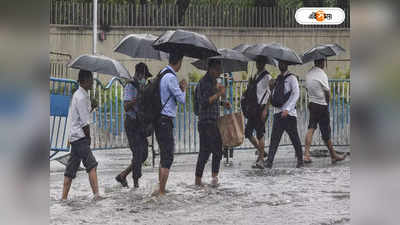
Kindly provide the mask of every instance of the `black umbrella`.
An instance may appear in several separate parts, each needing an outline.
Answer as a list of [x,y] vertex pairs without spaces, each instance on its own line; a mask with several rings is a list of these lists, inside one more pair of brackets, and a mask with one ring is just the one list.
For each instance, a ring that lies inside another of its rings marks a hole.
[[69,67],[77,69],[81,69],[93,72],[96,72],[129,79],[131,78],[129,73],[127,69],[119,62],[111,58],[105,56],[93,55],[86,54],[78,57],[69,64]]
[[260,59],[264,61],[265,61],[266,64],[271,64],[269,65],[277,66],[278,65],[278,61],[271,57],[263,55],[255,55],[246,53],[246,50],[257,45],[241,44],[232,49],[239,51],[245,55],[247,57],[254,61],[258,60],[256,59]]
[[251,57],[256,58],[260,56],[271,57],[277,60],[284,61],[288,63],[289,65],[302,64],[302,60],[301,59],[294,50],[291,49],[281,45],[277,43],[274,43],[270,44],[257,44],[245,50],[244,54],[249,57]]
[[192,63],[195,67],[201,70],[207,70],[208,68],[208,60],[211,59],[216,59],[221,60],[222,65],[222,69],[225,73],[241,71],[247,71],[249,58],[248,58],[238,51],[230,49],[222,48],[224,49],[219,49],[218,51],[220,55],[208,58],[209,59],[198,60]]
[[175,30],[177,31],[170,30],[162,34],[158,39],[154,41],[153,45],[154,49],[170,53],[177,53],[185,56],[194,58],[203,59],[210,57],[219,55],[215,46],[205,35],[200,34],[193,32],[182,30]]
[[241,44],[237,46],[232,49],[238,51],[242,53],[247,49],[250,47],[254,46],[253,45],[247,44]]
[[151,34],[130,34],[123,38],[117,45],[114,49],[114,51],[119,53],[124,54],[133,58],[139,58],[150,59],[163,60],[168,58],[168,54],[164,52],[156,50],[153,48],[152,44],[158,37]]
[[337,44],[327,44],[323,45],[318,45],[307,51],[303,54],[302,59],[303,63],[307,63],[311,61],[322,59],[326,59],[327,57],[339,55],[340,53],[345,52],[344,48]]

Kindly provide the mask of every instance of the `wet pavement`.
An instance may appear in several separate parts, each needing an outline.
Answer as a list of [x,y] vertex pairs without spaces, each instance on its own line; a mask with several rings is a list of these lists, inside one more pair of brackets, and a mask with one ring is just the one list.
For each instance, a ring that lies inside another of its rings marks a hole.
[[[218,224],[298,224],[323,225],[350,224],[350,157],[335,165],[331,165],[328,157],[315,157],[312,164],[300,169],[294,168],[296,163],[292,147],[280,147],[278,151],[273,169],[258,170],[250,168],[255,159],[254,150],[240,151],[235,152],[232,166],[228,167],[221,163],[220,184],[216,189],[208,185],[202,188],[194,187],[194,172],[197,155],[177,155],[167,185],[168,194],[163,197],[152,197],[151,193],[157,188],[158,168],[145,167],[140,189],[133,189],[124,188],[113,179],[130,162],[130,151],[126,149],[102,151],[94,151],[99,164],[98,172],[100,191],[107,198],[98,202],[93,202],[87,175],[84,171],[78,172],[77,178],[73,181],[68,202],[59,202],[62,190],[64,166],[54,160],[50,162],[50,224],[105,224],[115,225],[120,224],[174,225],[203,224],[211,225]],[[205,183],[210,183],[211,165],[211,158],[207,165],[203,179]],[[132,180],[129,175],[128,182],[132,187]],[[350,151],[345,147],[342,151]]]

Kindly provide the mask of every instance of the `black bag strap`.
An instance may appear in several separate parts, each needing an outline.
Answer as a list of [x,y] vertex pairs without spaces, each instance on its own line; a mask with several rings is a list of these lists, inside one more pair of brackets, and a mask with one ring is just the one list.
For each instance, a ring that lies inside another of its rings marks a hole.
[[263,101],[268,91],[268,88],[267,88],[260,102],[261,102],[260,104],[260,106]]
[[255,82],[257,85],[259,81],[260,82],[268,73],[269,75],[269,72],[265,70],[266,71],[264,71],[256,78]]
[[[268,71],[265,71],[261,74],[260,74],[256,81],[256,83],[260,82],[265,76],[269,74]],[[265,93],[264,93],[262,98],[260,102],[261,102],[260,104],[260,106],[263,101],[268,91],[268,87],[265,91]]]

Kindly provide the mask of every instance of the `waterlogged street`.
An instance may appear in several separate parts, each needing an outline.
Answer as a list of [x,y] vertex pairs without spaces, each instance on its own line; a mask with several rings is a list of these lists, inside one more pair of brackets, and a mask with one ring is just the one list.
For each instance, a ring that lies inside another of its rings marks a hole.
[[[55,161],[50,162],[50,224],[57,225],[95,224],[114,225],[121,224],[174,225],[205,224],[209,225],[232,224],[242,225],[247,224],[298,224],[323,225],[350,224],[350,157],[336,165],[331,165],[328,157],[313,158],[313,163],[302,169],[295,169],[294,150],[290,147],[279,147],[274,168],[270,170],[263,170],[251,169],[251,165],[255,159],[254,150],[242,151],[235,152],[232,167],[221,166],[220,186],[216,188],[208,186],[200,188],[194,186],[194,172],[197,155],[181,155],[175,156],[175,162],[172,169],[167,186],[168,192],[165,197],[152,197],[151,193],[157,188],[158,168],[145,167],[140,189],[133,189],[123,188],[113,179],[130,161],[130,151],[126,149],[103,151],[95,151],[95,155],[99,163],[98,171],[100,190],[107,198],[98,202],[93,202],[87,175],[84,171],[78,172],[77,178],[73,181],[68,202],[60,202],[63,180],[63,165]],[[210,183],[210,160],[204,178],[205,183]],[[132,180],[129,175],[128,183],[132,186]],[[341,149],[342,152],[350,149]]]

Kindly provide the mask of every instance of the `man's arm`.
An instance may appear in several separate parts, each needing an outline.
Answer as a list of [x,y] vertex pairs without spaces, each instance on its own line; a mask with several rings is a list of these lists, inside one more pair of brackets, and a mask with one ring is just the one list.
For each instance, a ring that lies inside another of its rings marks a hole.
[[130,83],[129,83],[125,86],[124,91],[124,97],[123,95],[124,101],[124,108],[125,112],[129,111],[129,110],[133,109],[134,105],[136,104],[136,100],[135,96],[136,88]]
[[287,116],[288,112],[289,112],[295,108],[297,103],[297,101],[299,97],[300,92],[299,89],[299,85],[296,77],[292,76],[294,77],[288,82],[290,82],[291,90],[292,91],[287,103],[285,107],[283,108],[284,112],[283,116]]
[[82,129],[86,137],[90,139],[91,138],[90,133],[90,125],[89,125],[91,121],[89,120],[91,120],[88,103],[85,99],[82,99],[78,101],[77,105],[78,113],[80,118],[83,123],[83,125]]
[[178,81],[174,75],[170,74],[167,74],[165,75],[169,77],[164,77],[168,80],[166,80],[168,87],[169,90],[178,102],[185,105],[186,95],[185,91],[182,91],[179,85]]
[[[215,94],[209,97],[208,100],[209,104],[212,104],[219,99],[219,97],[223,96],[225,93],[225,87],[223,85],[219,84],[217,84],[218,92]],[[210,92],[211,94],[211,89]]]
[[325,99],[327,104],[329,105],[330,101],[330,91],[328,90],[324,90]]

